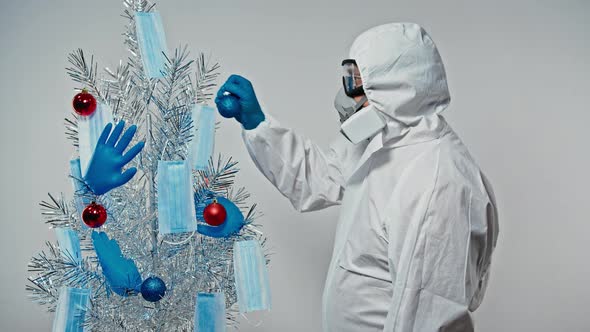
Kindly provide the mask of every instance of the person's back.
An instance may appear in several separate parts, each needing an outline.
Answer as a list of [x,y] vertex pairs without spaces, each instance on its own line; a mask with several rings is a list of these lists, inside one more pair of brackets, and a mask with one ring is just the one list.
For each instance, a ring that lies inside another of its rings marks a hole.
[[376,151],[369,160],[354,173],[345,175],[346,188],[342,202],[346,214],[341,215],[336,236],[336,243],[324,295],[326,315],[324,329],[332,331],[437,331],[444,326],[443,331],[470,331],[474,329],[469,312],[477,308],[483,296],[487,282],[491,251],[484,252],[494,247],[498,229],[494,195],[479,168],[457,135],[441,116],[442,127],[437,137],[433,139]]
[[[241,97],[242,107],[255,110],[252,117],[246,111],[240,114],[245,144],[256,166],[299,211],[312,211],[338,204],[342,205],[336,232],[334,247],[323,296],[323,331],[470,331],[474,329],[470,313],[478,307],[485,293],[492,253],[498,234],[498,223],[494,197],[485,178],[459,138],[440,114],[450,102],[444,67],[434,43],[420,26],[410,23],[395,23],[375,27],[360,35],[351,46],[350,59],[357,65],[368,106],[356,112],[377,112],[386,125],[383,129],[360,143],[354,144],[339,136],[326,152],[307,139],[282,125],[271,116],[262,114],[249,82],[231,78],[227,89]],[[255,119],[251,125],[246,118]]]

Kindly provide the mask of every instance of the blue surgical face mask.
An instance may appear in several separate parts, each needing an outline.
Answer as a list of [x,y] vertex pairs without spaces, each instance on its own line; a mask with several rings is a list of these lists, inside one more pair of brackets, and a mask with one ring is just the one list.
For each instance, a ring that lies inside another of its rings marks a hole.
[[216,293],[198,293],[196,301],[194,320],[194,332],[221,331],[225,331],[226,325],[226,311],[225,294],[221,291]]
[[166,161],[158,160],[157,183],[158,199],[157,203],[158,211],[158,225],[160,234],[166,234],[188,232],[193,232],[197,227],[196,215],[192,187],[193,179],[190,162],[186,160],[174,161]]
[[197,104],[193,106],[191,113],[193,124],[193,136],[190,149],[190,158],[192,163],[192,167],[196,170],[204,170],[208,167],[209,160],[213,153],[215,138],[215,116],[216,112],[214,108],[209,106]]
[[80,245],[80,241],[78,236],[76,232],[72,229],[68,227],[59,227],[55,228],[55,232],[58,243],[59,249],[61,254],[65,259],[76,263],[80,263],[82,259],[81,249]]
[[91,290],[87,288],[77,288],[67,287],[63,286],[60,290],[54,317],[53,327],[53,331],[85,331],[83,324],[85,319],[85,315],[90,306],[90,302]]
[[260,310],[269,310],[271,305],[271,301],[268,273],[266,265],[266,260],[263,254],[260,244],[257,240],[245,240],[234,242],[234,271],[236,291],[239,310],[243,313]]
[[153,11],[151,12],[135,12],[135,19],[138,44],[145,73],[149,78],[160,78],[164,77],[164,73],[166,61],[163,53],[167,53],[166,39],[161,18],[158,12]]

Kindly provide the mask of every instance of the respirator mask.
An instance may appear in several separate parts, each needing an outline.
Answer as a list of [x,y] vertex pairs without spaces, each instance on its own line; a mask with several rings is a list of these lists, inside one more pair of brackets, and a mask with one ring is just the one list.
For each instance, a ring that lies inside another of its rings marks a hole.
[[[359,70],[355,60],[351,59],[347,59],[342,62],[343,74],[342,80],[344,85],[338,92],[334,101],[334,105],[339,114],[341,123],[341,133],[350,141],[355,144],[367,139],[371,138],[385,127],[386,123],[377,110],[371,104],[363,108],[363,104],[367,101],[362,84]],[[358,96],[363,96],[358,102],[353,98]]]

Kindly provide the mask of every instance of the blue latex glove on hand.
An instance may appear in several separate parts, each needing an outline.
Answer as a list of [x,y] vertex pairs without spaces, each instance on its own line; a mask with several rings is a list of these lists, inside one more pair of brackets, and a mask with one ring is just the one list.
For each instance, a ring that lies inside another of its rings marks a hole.
[[133,137],[137,128],[135,125],[129,126],[119,141],[119,137],[124,127],[125,123],[122,119],[116,126],[110,136],[112,124],[108,123],[103,130],[98,140],[89,164],[84,180],[94,194],[101,195],[128,182],[134,176],[137,171],[136,167],[131,167],[121,174],[122,168],[134,158],[143,148],[145,144],[144,142],[139,142],[123,155],[123,151],[127,148]]
[[[265,117],[262,111],[250,81],[243,77],[238,75],[231,75],[225,83],[220,88],[217,94],[215,102],[221,115],[233,114],[237,121],[241,123],[244,129],[248,130],[256,128],[260,122],[264,121]],[[232,96],[237,99],[239,106],[239,110],[238,111],[227,109],[228,105],[234,104],[236,103],[229,103],[223,98],[231,98]],[[226,91],[230,93],[230,97],[225,95]]]
[[142,281],[142,278],[134,261],[123,256],[119,245],[115,239],[109,239],[106,233],[93,231],[91,236],[96,254],[104,276],[112,290],[118,295],[123,296],[133,295],[139,292]]

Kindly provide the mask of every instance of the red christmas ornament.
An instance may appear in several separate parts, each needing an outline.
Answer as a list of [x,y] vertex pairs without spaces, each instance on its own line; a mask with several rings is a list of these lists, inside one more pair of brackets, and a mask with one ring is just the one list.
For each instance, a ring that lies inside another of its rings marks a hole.
[[106,221],[107,217],[107,213],[105,208],[101,205],[93,201],[93,202],[86,206],[82,213],[82,217],[83,221],[88,227],[95,228],[101,227]]
[[76,112],[77,113],[82,116],[88,116],[92,114],[96,110],[97,104],[96,100],[92,94],[88,93],[88,91],[84,88],[81,92],[75,95],[72,102],[73,107]]
[[222,204],[218,203],[216,199],[214,199],[213,202],[206,206],[203,211],[203,217],[206,223],[212,226],[218,226],[224,223],[226,219],[227,213],[225,208]]

